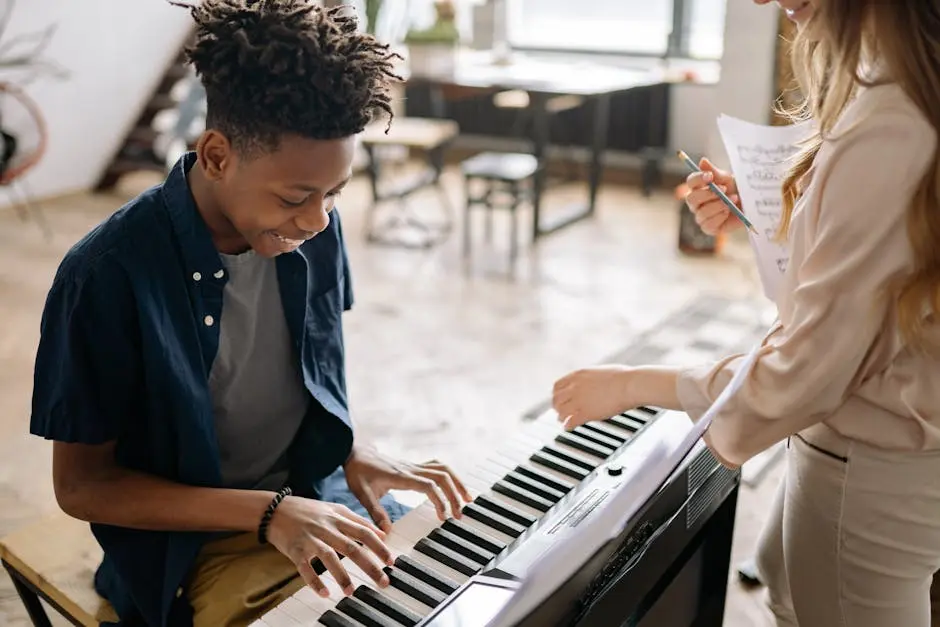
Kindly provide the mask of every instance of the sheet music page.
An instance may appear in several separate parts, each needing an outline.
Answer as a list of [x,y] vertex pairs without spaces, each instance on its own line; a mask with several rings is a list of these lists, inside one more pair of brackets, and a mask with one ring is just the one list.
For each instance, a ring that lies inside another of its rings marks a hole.
[[759,234],[749,234],[749,240],[754,251],[765,296],[776,303],[781,280],[789,261],[788,247],[774,242],[782,211],[782,198],[781,187],[790,159],[799,149],[798,142],[808,136],[812,129],[809,123],[785,126],[770,126],[758,125],[722,114],[718,119],[718,127],[730,161],[732,171],[736,179],[742,209]]
[[543,602],[607,542],[620,535],[642,506],[655,495],[694,447],[732,395],[739,390],[756,361],[761,346],[759,342],[749,353],[728,384],[714,402],[696,423],[692,423],[684,413],[663,414],[658,420],[671,420],[676,423],[658,439],[645,442],[640,438],[629,462],[639,465],[633,472],[624,467],[624,474],[634,475],[637,480],[624,486],[601,511],[579,530],[576,538],[569,533],[558,541],[540,558],[507,605],[488,623],[486,627],[513,627]]

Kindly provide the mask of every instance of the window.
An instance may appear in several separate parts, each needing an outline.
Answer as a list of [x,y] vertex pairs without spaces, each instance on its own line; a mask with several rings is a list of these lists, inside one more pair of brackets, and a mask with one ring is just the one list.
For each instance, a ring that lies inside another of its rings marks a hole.
[[590,0],[579,2],[568,0],[505,0],[507,4],[507,33],[510,45],[517,48],[526,48],[628,54],[688,56],[699,58],[721,58],[726,0]]
[[723,53],[723,46],[726,4],[727,0],[685,0],[689,5],[687,19],[684,24],[687,35],[687,54],[692,57],[707,59],[720,59]]

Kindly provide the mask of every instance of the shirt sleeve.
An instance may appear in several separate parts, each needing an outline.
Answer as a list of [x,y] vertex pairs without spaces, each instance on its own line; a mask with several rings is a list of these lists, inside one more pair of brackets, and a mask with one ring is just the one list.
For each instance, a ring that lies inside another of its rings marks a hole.
[[[781,440],[827,418],[842,405],[862,381],[888,366],[892,357],[874,349],[880,333],[894,333],[893,298],[887,290],[893,282],[909,271],[911,255],[906,226],[907,207],[934,153],[934,136],[909,115],[884,114],[861,124],[833,142],[825,159],[818,157],[814,179],[806,191],[801,228],[807,229],[805,254],[796,268],[796,288],[790,295],[790,314],[767,335],[744,382],[714,419],[705,439],[713,451],[725,464],[738,465]],[[680,371],[676,392],[683,409],[696,421],[723,390],[745,358],[739,354],[707,367]]]
[[343,294],[344,302],[344,311],[350,311],[354,303],[354,296],[351,272],[347,249],[343,232],[339,211],[334,209],[333,214],[336,221],[337,234],[339,250],[341,255],[342,272],[344,283],[344,290]]
[[35,364],[30,433],[48,439],[72,443],[99,444],[117,439],[123,422],[135,409],[135,399],[141,398],[139,351],[131,292],[122,274],[101,258],[95,269],[82,273],[60,270],[48,294],[41,322],[40,339]]

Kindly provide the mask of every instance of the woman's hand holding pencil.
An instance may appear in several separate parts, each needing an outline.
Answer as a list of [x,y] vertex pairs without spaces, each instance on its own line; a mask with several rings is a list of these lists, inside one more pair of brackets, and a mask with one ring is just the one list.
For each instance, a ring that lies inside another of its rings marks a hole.
[[685,201],[695,217],[697,223],[704,233],[711,235],[740,229],[744,225],[715,192],[710,189],[709,184],[714,183],[734,205],[741,206],[735,179],[731,174],[716,167],[704,157],[699,164],[700,171],[692,172],[687,178],[686,183],[689,189]]

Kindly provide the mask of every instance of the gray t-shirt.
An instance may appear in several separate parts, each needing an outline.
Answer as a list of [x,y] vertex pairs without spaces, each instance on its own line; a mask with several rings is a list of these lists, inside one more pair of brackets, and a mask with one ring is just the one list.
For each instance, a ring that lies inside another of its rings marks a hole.
[[293,355],[289,333],[284,316],[274,260],[265,258],[250,251],[239,255],[221,255],[229,276],[224,289],[218,353],[211,368],[209,381],[221,458],[222,480],[226,487],[279,490],[287,478],[286,452],[294,438],[310,403],[310,396],[303,383],[297,360]]

